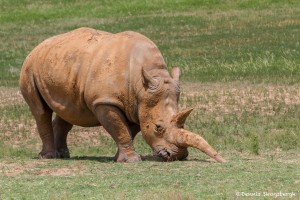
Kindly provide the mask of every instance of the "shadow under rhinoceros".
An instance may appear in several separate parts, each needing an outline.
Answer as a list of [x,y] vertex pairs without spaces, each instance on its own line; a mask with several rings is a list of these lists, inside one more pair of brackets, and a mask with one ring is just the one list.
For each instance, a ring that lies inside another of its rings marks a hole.
[[[76,156],[72,157],[65,160],[81,160],[96,161],[104,163],[114,162],[114,157],[106,156]],[[162,162],[164,161],[160,158],[152,155],[141,155],[142,161],[160,162]],[[185,159],[180,162],[215,162],[215,161],[207,159],[201,159],[194,158],[190,159]]]
[[[83,160],[96,161],[105,163],[114,162],[114,157],[106,156],[76,156],[72,157],[65,160]],[[147,161],[162,162],[162,159],[154,156],[148,155],[143,156],[142,154],[141,159],[142,157],[142,161]]]

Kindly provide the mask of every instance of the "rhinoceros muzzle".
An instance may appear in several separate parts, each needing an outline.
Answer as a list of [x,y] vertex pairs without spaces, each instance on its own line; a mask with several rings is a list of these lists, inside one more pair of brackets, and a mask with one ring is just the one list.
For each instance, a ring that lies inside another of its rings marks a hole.
[[170,161],[181,160],[185,159],[188,155],[188,152],[186,148],[184,149],[182,149],[177,152],[170,150],[172,149],[162,148],[164,149],[156,150],[155,150],[153,154],[155,155],[153,156],[159,157],[163,159],[163,161],[168,161],[166,162]]

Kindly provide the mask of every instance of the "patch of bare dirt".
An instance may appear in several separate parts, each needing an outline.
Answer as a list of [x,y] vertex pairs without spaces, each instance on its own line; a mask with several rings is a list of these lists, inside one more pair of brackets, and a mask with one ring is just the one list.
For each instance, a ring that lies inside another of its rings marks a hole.
[[33,119],[27,119],[21,118],[17,120],[9,119],[0,119],[0,121],[1,133],[0,138],[4,144],[14,148],[18,148],[22,145],[31,143],[30,146],[36,149],[40,147],[40,145],[36,143],[31,142],[38,139],[38,134],[37,132],[35,123]]
[[105,131],[103,127],[89,127],[87,128],[74,126],[73,128],[68,136],[68,144],[71,146],[80,146],[84,145],[93,146],[99,146],[103,145],[102,140],[102,136],[107,137],[111,139],[111,136]]
[[26,174],[40,176],[73,176],[84,173],[87,174],[86,170],[84,169],[80,163],[70,166],[56,166],[54,167],[50,165],[52,163],[56,161],[54,160],[29,160],[27,161],[18,161],[12,162],[14,161],[7,162],[9,161],[0,162],[0,173],[1,173],[7,176],[17,176],[22,174]]
[[36,172],[35,171],[36,175],[43,176],[74,176],[79,174],[83,172],[83,171],[78,168],[72,167],[60,167],[56,168],[50,168],[40,169],[40,170]]
[[0,108],[2,108],[6,106],[14,105],[19,104],[25,104],[25,102],[23,98],[19,89],[18,88],[14,88],[0,87]]
[[279,162],[289,164],[300,164],[300,161],[299,152],[295,151],[289,151],[288,153],[284,152],[280,149],[276,149],[276,150],[270,153],[265,153],[270,156],[270,155],[274,157],[274,159],[278,161]]
[[0,162],[0,173],[1,173],[7,176],[16,176],[21,174],[27,172],[31,171],[40,167],[43,166],[47,165],[50,161],[46,160],[37,160],[35,161],[27,161],[22,162],[16,161],[18,162],[8,161]]

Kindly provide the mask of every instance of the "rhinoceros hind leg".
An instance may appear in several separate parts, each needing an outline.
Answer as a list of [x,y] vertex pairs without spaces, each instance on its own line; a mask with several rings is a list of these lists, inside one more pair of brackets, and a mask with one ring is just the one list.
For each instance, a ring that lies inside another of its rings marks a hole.
[[45,112],[39,113],[35,113],[33,114],[35,118],[37,126],[38,131],[43,144],[42,150],[39,154],[39,158],[42,159],[47,159],[56,158],[57,156],[57,154],[54,147],[54,140],[53,131],[51,123],[52,117],[52,110],[48,109],[47,109],[43,111]]
[[55,158],[57,157],[57,153],[55,150],[54,143],[54,139],[52,125],[51,121],[52,119],[52,109],[51,111],[48,107],[43,113],[35,113],[33,114],[35,118],[37,126],[38,131],[43,144],[42,150],[39,154],[39,158],[42,159],[48,159]]
[[42,150],[39,154],[39,159],[50,158],[56,158],[56,153],[54,145],[54,141],[53,130],[51,120],[52,122],[52,114],[53,112],[44,100],[37,87],[35,83],[35,79],[27,68],[31,66],[25,66],[21,73],[20,78],[20,88],[21,92],[31,111],[35,119],[37,126],[38,131],[43,145]]
[[68,133],[71,129],[73,126],[73,125],[64,120],[60,117],[57,114],[52,123],[54,134],[54,140],[55,148],[57,153],[57,157],[60,158],[70,158],[70,155],[69,150],[67,146],[67,137]]
[[115,161],[118,162],[137,162],[141,161],[141,159],[140,155],[136,153],[133,144],[131,130],[125,117],[122,111],[118,108],[114,106],[108,105],[99,105],[96,109],[96,114],[98,119],[101,124],[105,129],[112,137],[114,139],[118,146],[118,151],[115,156]]
[[54,139],[52,125],[51,120],[52,122],[52,114],[53,112],[46,103],[43,99],[36,86],[35,85],[34,79],[28,76],[23,76],[23,77],[20,82],[20,87],[22,94],[30,109],[35,119],[37,126],[38,131],[43,145],[42,150],[39,154],[39,158],[41,159],[50,158],[56,158],[56,153],[54,145]]

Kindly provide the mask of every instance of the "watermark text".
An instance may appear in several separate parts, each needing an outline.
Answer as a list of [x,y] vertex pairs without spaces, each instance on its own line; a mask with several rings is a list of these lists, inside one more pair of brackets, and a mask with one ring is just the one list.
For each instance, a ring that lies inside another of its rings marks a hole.
[[284,192],[280,191],[278,192],[235,192],[235,196],[240,197],[265,197],[282,198],[286,197],[284,198],[293,198],[297,196],[297,193],[295,192]]

